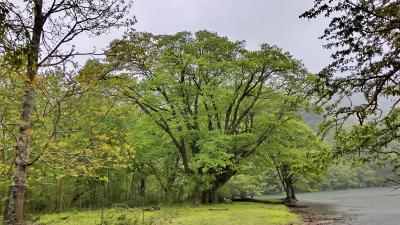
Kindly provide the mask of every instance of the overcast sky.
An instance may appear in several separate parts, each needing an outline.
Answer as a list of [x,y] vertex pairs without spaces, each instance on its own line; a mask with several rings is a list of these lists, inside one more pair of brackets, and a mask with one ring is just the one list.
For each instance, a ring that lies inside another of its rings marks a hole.
[[[298,16],[313,5],[313,0],[196,0],[135,0],[133,8],[133,13],[136,17],[138,21],[134,28],[140,31],[146,31],[158,34],[170,34],[182,31],[194,31],[205,29],[216,32],[233,40],[245,40],[249,49],[254,49],[264,42],[278,46],[291,53],[298,59],[302,60],[308,69],[312,72],[317,72],[330,62],[328,51],[322,48],[322,41],[318,39],[326,25],[326,21],[321,19],[309,21],[306,19],[299,19]],[[99,40],[92,40],[92,43],[100,47],[105,47],[110,40],[120,37],[121,32],[113,32],[105,36]]]

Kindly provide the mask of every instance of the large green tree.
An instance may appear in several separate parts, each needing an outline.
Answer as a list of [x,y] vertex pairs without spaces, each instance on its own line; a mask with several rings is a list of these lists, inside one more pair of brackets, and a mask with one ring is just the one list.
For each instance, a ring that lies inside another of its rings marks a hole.
[[[252,155],[263,142],[296,111],[305,103],[308,74],[301,63],[275,46],[263,44],[259,50],[249,51],[244,48],[244,43],[239,41],[234,42],[209,31],[199,31],[193,35],[187,32],[181,32],[174,35],[155,35],[148,33],[134,33],[121,40],[117,40],[112,43],[108,52],[106,70],[111,72],[107,75],[123,78],[118,90],[129,100],[140,107],[168,137],[179,154],[183,168],[186,174],[194,178],[198,186],[199,198],[204,202],[212,201],[214,197],[214,190],[235,174],[242,159]],[[263,102],[277,98],[283,98],[279,107],[265,111]],[[256,132],[254,130],[255,121],[272,119]]]

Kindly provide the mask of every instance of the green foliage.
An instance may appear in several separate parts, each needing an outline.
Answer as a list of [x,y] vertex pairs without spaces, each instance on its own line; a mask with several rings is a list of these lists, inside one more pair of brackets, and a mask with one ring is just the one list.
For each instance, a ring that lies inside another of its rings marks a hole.
[[[201,31],[194,34],[183,32],[172,35],[154,35],[146,33],[134,33],[124,39],[112,42],[105,60],[89,60],[80,71],[67,75],[58,69],[45,71],[38,78],[30,146],[34,161],[29,172],[26,210],[33,214],[48,212],[60,212],[71,209],[112,207],[115,203],[130,206],[173,204],[201,198],[221,187],[219,194],[226,197],[245,197],[255,195],[267,190],[282,191],[278,181],[284,172],[300,190],[315,190],[328,163],[330,150],[300,119],[299,112],[317,109],[309,101],[310,82],[316,77],[307,73],[302,64],[287,53],[274,46],[265,44],[257,51],[246,50],[243,42],[230,40],[207,31]],[[1,170],[0,197],[6,196],[13,156],[14,137],[18,132],[20,98],[23,93],[19,74],[12,70],[0,71],[1,78],[0,101],[0,128]],[[189,224],[200,215],[216,219],[202,206],[199,214],[178,209],[161,214],[152,211],[148,223],[160,224],[164,220]],[[106,210],[104,223],[119,224],[137,223],[140,214],[137,210],[116,212]],[[78,212],[65,215],[72,224],[98,220],[98,212]],[[273,218],[262,216],[255,218],[254,224],[261,223],[268,219],[272,224],[284,224],[284,219],[278,211],[275,223]],[[41,217],[42,223],[62,223],[58,215]],[[373,183],[370,172],[359,171],[357,176],[368,184]],[[220,218],[222,223],[234,224],[226,213]],[[255,217],[265,210],[252,208]],[[331,180],[340,175],[332,172]],[[79,216],[88,219],[80,221]]]
[[[334,95],[342,97],[346,96],[350,97],[356,93],[362,93],[365,99],[364,103],[341,107],[335,112],[344,115],[356,114],[361,123],[369,116],[373,115],[379,108],[379,100],[383,97],[388,97],[392,99],[394,108],[397,104],[395,100],[399,97],[399,90],[397,81],[399,76],[399,68],[397,60],[398,52],[400,47],[398,30],[400,26],[397,22],[399,15],[400,4],[396,1],[386,1],[374,0],[366,1],[362,0],[350,1],[343,1],[315,0],[313,8],[304,13],[301,17],[308,18],[315,18],[319,16],[324,16],[332,20],[329,24],[321,38],[328,41],[327,48],[335,50],[332,56],[333,62],[324,69],[319,75],[323,83],[316,88],[325,97],[333,97]],[[341,73],[343,76],[333,76],[334,73]]]
[[358,167],[353,167],[346,164],[337,164],[329,167],[326,173],[325,179],[318,185],[320,190],[337,190],[355,188],[360,188],[380,186],[385,182],[385,178],[377,172],[376,168],[366,165]]
[[323,173],[329,163],[330,150],[310,128],[301,121],[297,119],[294,119],[289,121],[283,126],[279,128],[275,134],[270,137],[262,147],[263,150],[259,152],[260,156],[272,161],[272,164],[279,170],[285,169],[287,171],[280,171],[287,173],[296,180],[307,179],[316,179]]
[[[260,192],[261,185],[259,177],[246,174],[246,159],[252,157],[263,143],[268,139],[300,110],[310,107],[306,97],[307,82],[312,77],[306,72],[301,63],[275,46],[263,45],[259,51],[249,51],[244,48],[244,42],[234,42],[207,31],[200,31],[193,35],[185,32],[174,35],[155,35],[143,33],[135,33],[125,39],[116,41],[111,44],[106,60],[89,60],[81,70],[67,79],[61,71],[48,71],[39,77],[41,85],[37,92],[35,131],[32,135],[32,150],[38,157],[30,172],[27,210],[32,212],[51,211],[62,211],[69,208],[95,207],[110,206],[114,203],[121,203],[132,206],[143,204],[175,203],[198,197],[201,192],[214,189],[227,182],[230,177],[240,171],[228,184],[230,195],[253,195]],[[6,90],[12,91],[12,81]],[[6,160],[13,160],[10,154]]]
[[[400,68],[397,60],[400,49],[398,31],[400,27],[398,22],[400,6],[398,1],[363,0],[343,1],[315,0],[314,7],[301,16],[307,18],[315,18],[323,15],[331,20],[329,24],[321,38],[328,41],[327,48],[334,50],[332,56],[333,62],[321,71],[315,81],[315,89],[326,104],[326,120],[322,127],[325,133],[332,128],[337,132],[336,139],[337,155],[348,154],[356,157],[360,156],[360,162],[379,161],[383,163],[391,162],[397,175],[400,163],[399,144],[400,115],[398,106],[400,93],[399,84]],[[356,120],[359,126],[348,127],[349,120]]]
[[[27,205],[26,209],[33,211],[52,210],[60,210],[74,206],[91,205],[95,204],[93,198],[90,193],[98,191],[83,192],[89,186],[97,188],[93,183],[103,186],[111,179],[110,169],[113,174],[119,174],[127,168],[135,153],[133,148],[131,128],[135,122],[134,117],[136,110],[129,105],[116,104],[115,99],[108,98],[110,82],[104,82],[93,85],[89,83],[79,83],[72,78],[68,80],[60,70],[48,70],[37,79],[35,110],[31,115],[33,120],[30,136],[30,150],[32,154],[32,164],[28,180]],[[1,99],[0,110],[1,114],[0,121],[0,174],[1,178],[0,191],[1,198],[7,195],[13,161],[15,157],[14,151],[20,118],[19,111],[20,100],[23,91],[19,74],[2,69],[0,84]],[[76,187],[81,187],[81,191]],[[79,198],[78,202],[75,198]]]
[[398,108],[393,110],[391,114],[386,116],[379,126],[374,122],[369,122],[363,125],[354,126],[349,130],[340,130],[336,132],[335,141],[336,150],[338,154],[358,154],[353,159],[353,161],[357,161],[361,163],[371,163],[384,164],[389,162],[393,167],[393,171],[399,175],[400,163],[399,158],[400,154],[399,150],[400,140],[398,134],[398,128],[400,124],[400,109]]
[[[182,32],[172,35],[155,35],[148,33],[132,33],[124,39],[111,42],[105,64],[100,68],[115,68],[107,77],[118,77],[125,81],[118,84],[118,90],[128,101],[137,104],[141,110],[165,135],[174,146],[186,175],[195,175],[199,185],[206,189],[213,188],[226,182],[235,172],[242,159],[251,156],[273,130],[300,108],[306,106],[307,82],[309,75],[300,62],[276,47],[264,44],[256,51],[249,51],[244,48],[244,42],[238,41],[234,42],[215,33],[204,31],[194,33]],[[261,120],[267,122],[264,127],[255,127]],[[280,100],[274,100],[273,96],[279,96]]]
[[242,199],[261,194],[261,181],[260,176],[254,176],[243,174],[239,174],[234,176],[218,191],[220,196],[223,197],[232,199],[233,198],[242,198]]

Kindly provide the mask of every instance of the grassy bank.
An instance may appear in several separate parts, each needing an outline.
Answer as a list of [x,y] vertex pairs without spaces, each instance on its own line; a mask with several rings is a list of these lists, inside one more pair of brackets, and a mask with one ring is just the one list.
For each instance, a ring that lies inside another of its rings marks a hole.
[[[272,205],[253,203],[233,203],[229,204],[206,205],[194,208],[186,206],[165,207],[158,211],[144,212],[144,223],[142,212],[138,209],[108,209],[103,211],[103,225],[136,225],[134,224],[159,225],[169,224],[174,225],[279,225],[302,224],[300,218],[283,205]],[[42,215],[34,224],[47,225],[95,225],[100,224],[101,218],[101,213],[98,209],[91,211],[81,211]]]

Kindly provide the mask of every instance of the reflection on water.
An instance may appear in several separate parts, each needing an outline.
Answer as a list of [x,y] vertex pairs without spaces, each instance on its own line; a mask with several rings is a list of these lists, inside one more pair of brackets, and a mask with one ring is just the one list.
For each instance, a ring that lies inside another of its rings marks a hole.
[[297,195],[297,196],[301,203],[307,204],[311,210],[319,214],[331,216],[342,216],[351,217],[352,219],[350,224],[355,225],[400,225],[400,190],[395,190],[391,188],[370,188],[366,189],[358,189],[310,193],[302,193]]

